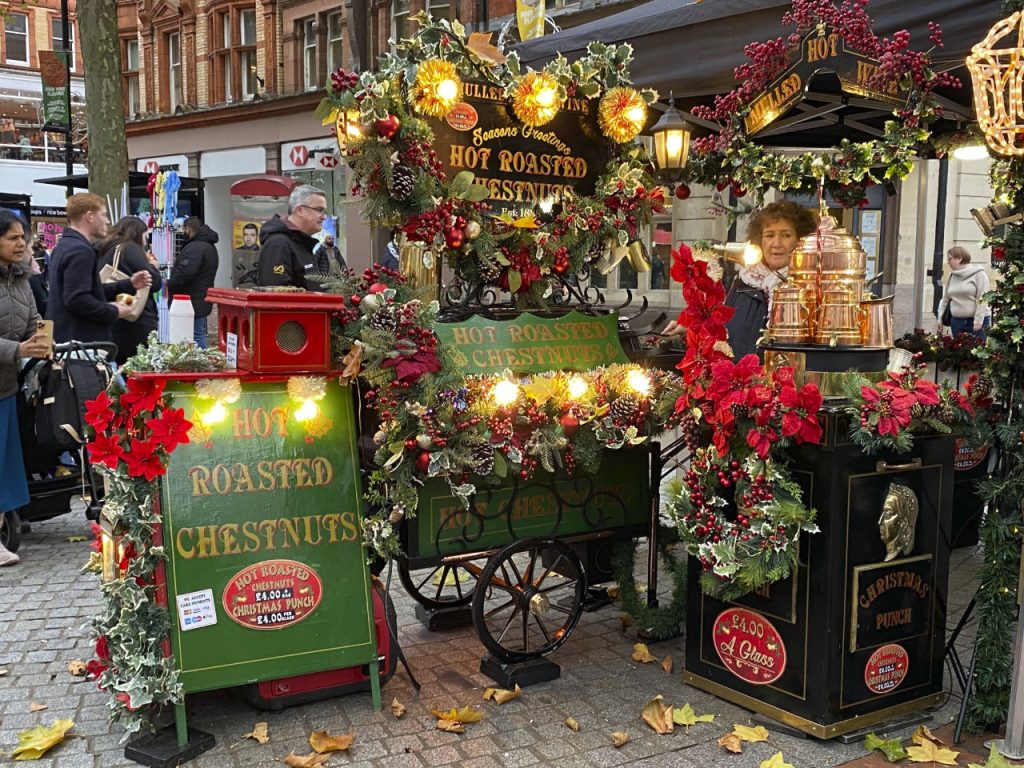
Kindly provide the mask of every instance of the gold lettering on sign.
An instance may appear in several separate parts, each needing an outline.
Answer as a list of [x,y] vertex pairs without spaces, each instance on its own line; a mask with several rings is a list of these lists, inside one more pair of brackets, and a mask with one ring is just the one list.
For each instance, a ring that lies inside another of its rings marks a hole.
[[333,466],[326,457],[302,458],[258,461],[255,467],[255,476],[250,465],[242,463],[192,466],[187,472],[191,485],[193,497],[226,496],[230,494],[273,491],[281,489],[317,488],[329,485],[333,480]]
[[913,612],[913,608],[904,608],[902,609],[879,613],[876,617],[876,629],[885,629],[910,624],[912,623]]
[[802,78],[798,73],[794,72],[781,81],[770,91],[764,94],[752,104],[750,112],[746,118],[746,127],[749,132],[754,132],[764,127],[781,115],[784,109],[789,106],[799,93],[803,86]]
[[216,525],[207,525],[181,528],[176,532],[174,543],[178,555],[189,560],[265,551],[286,550],[308,546],[354,542],[358,540],[358,520],[354,512],[349,512],[302,516]]
[[829,58],[833,58],[837,56],[838,39],[838,33],[833,32],[832,34],[825,36],[824,35],[813,38],[808,38],[806,41],[805,57],[807,62],[814,63]]
[[928,596],[930,589],[930,584],[922,578],[920,574],[907,570],[890,572],[870,583],[858,598],[858,602],[861,607],[867,609],[878,597],[892,589],[900,588],[909,589],[915,592],[922,600]]

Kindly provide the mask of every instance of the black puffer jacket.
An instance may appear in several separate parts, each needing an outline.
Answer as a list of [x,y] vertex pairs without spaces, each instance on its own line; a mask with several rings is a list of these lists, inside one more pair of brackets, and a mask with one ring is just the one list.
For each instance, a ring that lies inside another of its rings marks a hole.
[[258,261],[257,284],[261,286],[282,286],[289,285],[305,289],[307,285],[305,272],[314,268],[313,248],[318,244],[313,237],[297,230],[290,228],[280,216],[276,215],[261,226],[259,237],[261,246]]
[[188,294],[191,299],[195,317],[207,317],[212,311],[212,305],[205,301],[206,291],[214,285],[219,260],[216,245],[219,239],[218,234],[208,226],[204,224],[196,234],[187,241],[175,261],[170,274],[168,288],[168,296],[172,297],[176,294]]
[[34,335],[39,317],[29,283],[29,273],[27,267],[21,264],[0,265],[0,399],[8,398],[17,392],[19,349],[20,343]]

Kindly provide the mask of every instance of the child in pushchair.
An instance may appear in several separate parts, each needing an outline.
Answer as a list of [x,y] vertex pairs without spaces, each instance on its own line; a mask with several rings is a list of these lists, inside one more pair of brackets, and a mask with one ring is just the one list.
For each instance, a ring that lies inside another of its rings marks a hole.
[[102,484],[89,465],[84,449],[85,438],[84,423],[85,403],[102,392],[115,374],[113,366],[117,346],[104,342],[85,343],[71,342],[55,346],[52,359],[34,359],[27,362],[21,372],[21,383],[17,403],[21,444],[30,497],[28,505],[0,517],[0,542],[14,553],[20,545],[22,533],[31,522],[46,520],[69,512],[74,496],[81,495],[87,504],[86,517],[96,520],[102,501]]

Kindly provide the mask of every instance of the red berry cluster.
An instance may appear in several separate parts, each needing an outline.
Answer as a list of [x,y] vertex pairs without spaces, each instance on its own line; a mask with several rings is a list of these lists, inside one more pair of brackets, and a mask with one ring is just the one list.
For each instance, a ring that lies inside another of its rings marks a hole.
[[401,161],[404,165],[425,169],[429,175],[441,182],[446,181],[443,166],[434,150],[428,141],[420,141],[412,140],[403,150],[400,155]]
[[330,74],[332,88],[335,93],[341,93],[354,88],[359,83],[359,75],[355,72],[347,72],[343,67],[339,67]]

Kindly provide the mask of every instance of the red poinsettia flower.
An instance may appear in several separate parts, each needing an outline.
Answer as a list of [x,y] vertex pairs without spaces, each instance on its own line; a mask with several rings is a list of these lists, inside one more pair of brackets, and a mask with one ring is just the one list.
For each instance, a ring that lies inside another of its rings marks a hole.
[[151,432],[150,437],[162,446],[165,451],[170,453],[180,444],[189,443],[188,432],[194,425],[185,418],[183,409],[168,408],[164,410],[160,417],[150,419],[145,423]]
[[796,442],[820,443],[823,431],[816,417],[822,402],[822,397],[817,387],[812,384],[805,384],[798,393],[795,387],[784,387],[780,393],[779,399],[782,405],[788,409],[782,416],[782,436],[795,436]]
[[774,429],[766,426],[751,428],[748,432],[746,440],[748,445],[756,452],[759,457],[763,459],[767,458],[773,444],[778,439],[778,435]]
[[110,659],[109,644],[106,636],[101,636],[96,639],[95,647],[97,658],[103,661],[109,661]]
[[934,405],[938,405],[940,401],[939,386],[932,382],[919,379],[915,382],[912,392],[922,406]]
[[127,570],[132,560],[136,557],[137,553],[134,544],[128,543],[123,549],[118,565],[119,571],[123,572]]
[[143,477],[149,482],[164,474],[166,470],[160,456],[156,451],[158,444],[150,440],[132,439],[129,451],[125,456],[128,474],[133,477]]
[[100,433],[96,435],[94,439],[87,445],[90,461],[95,464],[101,464],[112,470],[117,468],[119,461],[126,454],[117,435],[108,435]]
[[88,680],[97,680],[109,666],[105,663],[95,659],[91,659],[86,664],[86,672]]
[[[865,402],[864,408],[870,412],[876,412],[878,416],[876,427],[879,434],[897,436],[900,430],[910,424],[912,417],[909,409],[914,404],[915,399],[903,390],[888,389],[880,391],[866,385],[860,390]],[[907,397],[896,396],[897,391],[909,396],[909,403]]]
[[[711,371],[713,383],[709,390],[709,396],[714,400],[720,400],[730,394],[745,389],[750,381],[762,371],[762,365],[756,354],[750,354],[743,357],[737,364],[728,359],[720,360],[713,365]],[[741,393],[741,403],[743,398]]]
[[163,380],[143,380],[132,377],[128,379],[126,392],[122,394],[120,402],[122,407],[128,410],[131,415],[135,416],[141,413],[154,410],[163,393],[164,385]]
[[85,408],[84,420],[97,432],[102,432],[106,430],[114,416],[112,407],[112,402],[105,391],[101,391],[95,399],[86,402]]
[[687,282],[687,276],[693,267],[693,263],[692,250],[684,243],[680,243],[679,247],[672,253],[672,263],[670,274],[673,280],[685,286]]
[[783,386],[794,385],[794,368],[787,366],[773,369],[772,376],[773,381]]
[[435,352],[429,349],[421,349],[411,355],[401,355],[384,360],[381,364],[382,367],[395,367],[397,380],[403,384],[414,384],[424,373],[432,373],[441,370],[441,364]]
[[138,708],[131,705],[131,699],[129,694],[125,692],[121,692],[116,694],[115,695],[115,699],[121,702],[125,706],[128,711],[133,712],[137,711]]

